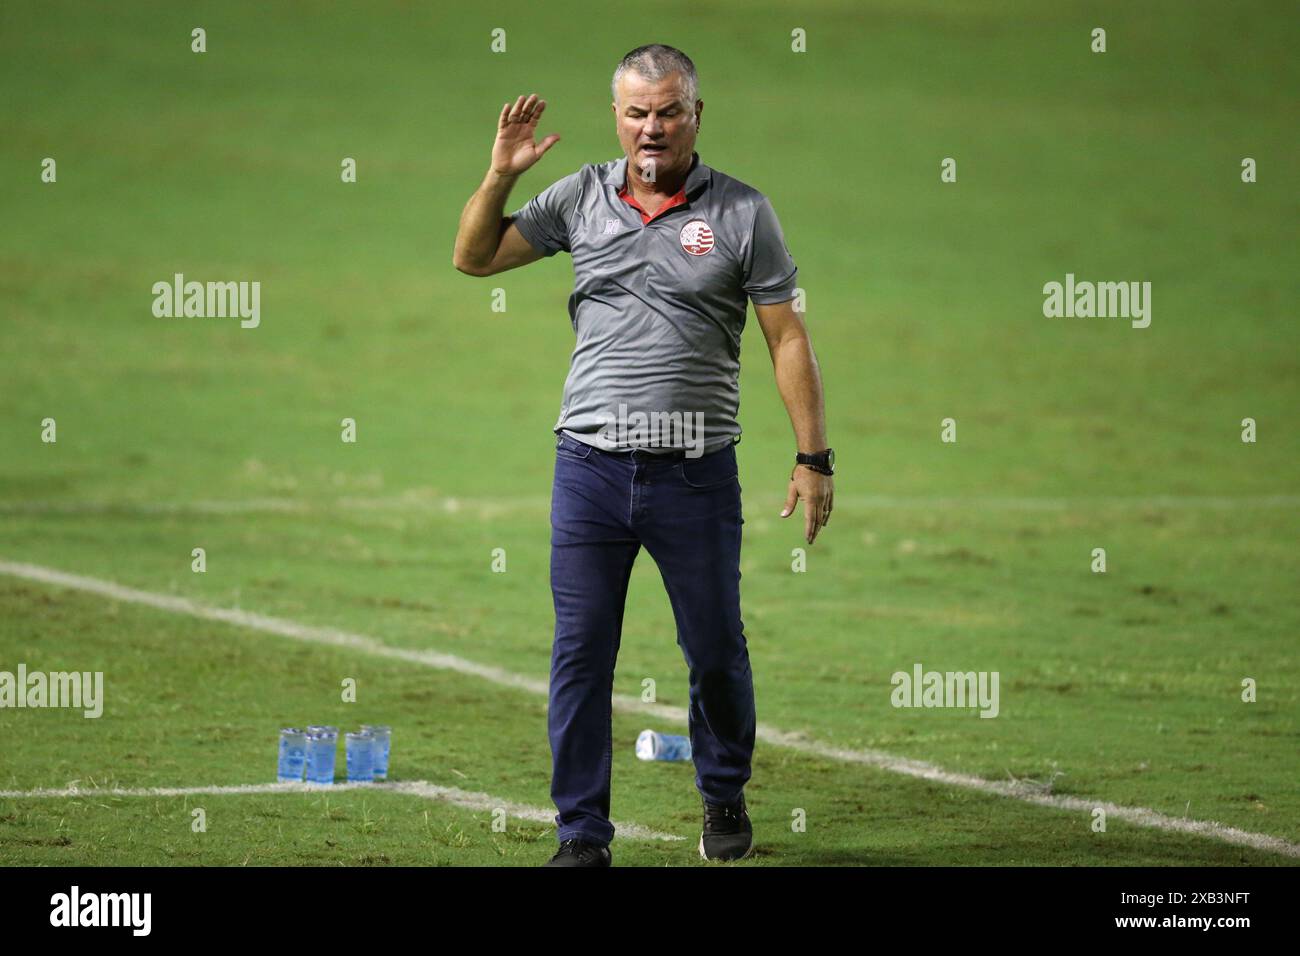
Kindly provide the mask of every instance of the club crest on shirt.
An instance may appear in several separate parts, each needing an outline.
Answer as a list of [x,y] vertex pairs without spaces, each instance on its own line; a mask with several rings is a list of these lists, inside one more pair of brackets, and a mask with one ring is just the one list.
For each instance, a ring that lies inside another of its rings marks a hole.
[[699,256],[705,255],[713,249],[715,244],[714,234],[709,226],[703,219],[693,219],[686,223],[680,231],[679,239],[683,249],[689,254]]

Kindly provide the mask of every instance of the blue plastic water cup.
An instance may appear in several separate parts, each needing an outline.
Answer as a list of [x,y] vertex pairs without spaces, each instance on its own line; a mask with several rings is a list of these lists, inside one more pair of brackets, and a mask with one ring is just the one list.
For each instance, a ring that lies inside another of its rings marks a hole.
[[281,782],[299,782],[303,780],[307,740],[306,732],[296,728],[284,728],[280,730],[279,742],[277,780]]
[[348,782],[373,782],[373,755],[375,738],[368,731],[348,732],[345,738],[347,776]]
[[337,743],[337,735],[321,732],[309,732],[307,736],[306,753],[306,782],[317,784],[333,784],[334,778]]
[[662,734],[649,729],[641,732],[636,741],[636,755],[641,760],[679,761],[691,760],[691,746],[689,737],[680,735]]
[[387,780],[391,739],[391,728],[386,725],[361,725],[362,732],[369,732],[374,739],[374,748],[372,758],[374,780]]

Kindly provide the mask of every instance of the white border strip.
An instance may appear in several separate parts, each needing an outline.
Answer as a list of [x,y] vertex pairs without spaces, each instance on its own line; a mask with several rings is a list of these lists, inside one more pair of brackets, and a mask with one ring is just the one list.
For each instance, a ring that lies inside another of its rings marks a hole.
[[[548,682],[444,653],[391,647],[372,637],[328,628],[322,628],[241,610],[207,607],[183,598],[132,589],[110,582],[34,565],[0,560],[0,574],[76,589],[114,599],[275,634],[305,642],[331,645],[478,677],[496,684],[548,697]],[[1030,784],[997,782],[944,770],[936,765],[875,750],[852,750],[835,747],[761,724],[757,728],[757,737],[766,743],[841,762],[856,763],[933,782],[1067,811],[1088,813],[1100,807],[1111,817],[1140,826],[1213,838],[1223,842],[1300,858],[1300,844],[1211,822],[1171,817],[1153,810],[1046,793]],[[636,696],[615,693],[612,705],[621,712],[634,713],[686,726],[686,708],[644,703]]]
[[[61,789],[0,790],[0,798],[19,799],[114,797],[170,797],[200,795],[246,795],[288,793],[328,793],[356,790],[376,790],[394,792],[434,800],[477,811],[494,812],[501,809],[509,816],[540,823],[555,825],[554,812],[498,798],[488,794],[437,785],[424,781],[390,781],[373,783],[341,783],[331,784],[283,783],[188,787],[120,788],[81,788],[73,786]],[[657,831],[637,824],[614,822],[618,836],[626,838],[663,841],[682,841],[684,837]]]

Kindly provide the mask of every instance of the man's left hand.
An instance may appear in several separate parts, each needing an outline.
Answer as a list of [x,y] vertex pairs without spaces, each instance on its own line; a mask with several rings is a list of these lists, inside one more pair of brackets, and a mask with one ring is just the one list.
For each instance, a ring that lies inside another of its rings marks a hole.
[[794,511],[798,500],[803,499],[805,506],[805,532],[807,543],[811,545],[822,527],[828,525],[833,503],[833,480],[831,476],[823,474],[803,465],[796,465],[790,480],[786,502],[780,517],[787,517]]

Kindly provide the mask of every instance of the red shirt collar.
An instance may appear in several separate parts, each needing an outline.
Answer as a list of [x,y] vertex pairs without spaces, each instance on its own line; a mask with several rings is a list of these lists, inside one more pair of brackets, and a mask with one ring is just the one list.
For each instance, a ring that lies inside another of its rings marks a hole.
[[653,216],[648,213],[644,209],[630,192],[626,184],[618,191],[618,196],[641,213],[643,225],[647,224],[670,209],[687,202],[684,186],[673,196],[668,199],[656,212]]

